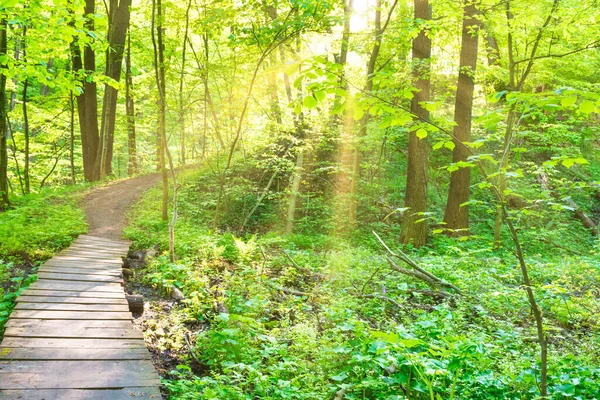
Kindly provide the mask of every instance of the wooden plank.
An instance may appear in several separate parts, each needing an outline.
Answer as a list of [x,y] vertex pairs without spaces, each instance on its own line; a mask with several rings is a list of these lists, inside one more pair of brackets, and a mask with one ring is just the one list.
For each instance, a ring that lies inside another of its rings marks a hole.
[[122,277],[122,268],[116,268],[106,269],[100,268],[98,269],[80,268],[58,267],[50,266],[42,266],[38,271],[38,273],[44,272],[51,273],[74,274],[91,275],[114,276]]
[[86,235],[80,235],[77,239],[77,241],[90,241],[94,243],[98,243],[115,244],[130,246],[131,245],[131,241],[127,240],[120,240],[122,239],[117,240],[105,238],[106,237],[95,236],[84,234]]
[[100,283],[86,282],[39,280],[30,285],[30,288],[35,289],[65,291],[77,291],[100,292],[122,292],[123,290],[121,285],[117,283]]
[[125,253],[129,250],[127,246],[106,244],[91,244],[84,242],[79,243],[75,243],[66,249],[62,250],[65,251],[75,249],[80,249],[88,251],[118,252],[120,254]]
[[124,292],[103,292],[81,291],[77,291],[73,290],[69,291],[64,291],[50,290],[31,288],[31,286],[22,292],[22,295],[29,296],[36,296],[59,297],[71,297],[94,298],[103,298],[124,299],[125,297]]
[[81,320],[77,321],[69,320],[53,320],[31,319],[10,319],[5,326],[8,328],[33,328],[42,327],[50,329],[57,327],[64,327],[68,325],[68,327],[76,329],[88,327],[93,328],[129,329],[133,327],[132,323],[130,321],[118,320]]
[[115,243],[99,243],[88,240],[76,240],[70,247],[81,247],[95,249],[93,248],[98,248],[113,249],[127,252],[129,250],[129,246],[125,244]]
[[99,264],[123,264],[123,259],[115,257],[113,258],[81,257],[69,256],[57,256],[52,258],[53,261],[69,261],[76,262],[74,261],[83,262],[93,262]]
[[54,256],[79,256],[88,257],[109,258],[120,258],[126,255],[124,252],[120,251],[107,250],[97,249],[85,249],[69,248],[58,253]]
[[71,281],[98,282],[111,282],[120,283],[124,281],[121,278],[117,276],[94,275],[88,274],[89,275],[79,274],[53,273],[54,272],[38,271],[38,279],[60,280]]
[[150,353],[144,348],[135,348],[131,349],[127,348],[100,349],[94,348],[61,348],[57,347],[39,348],[18,348],[0,347],[0,360],[134,360],[151,359]]
[[104,237],[88,235],[84,235],[80,235],[77,239],[77,241],[90,241],[93,243],[98,243],[113,244],[118,245],[131,246],[132,241],[126,240],[116,240],[104,238]]
[[91,304],[49,303],[36,303],[18,302],[14,310],[43,310],[66,311],[102,311],[109,312],[120,311],[125,312],[129,311],[128,305],[95,304]]
[[6,337],[2,343],[2,347],[13,348],[47,348],[92,349],[146,349],[144,341],[140,339],[89,339],[81,338],[77,339],[55,338],[22,338]]
[[105,298],[99,298],[77,297],[63,297],[29,296],[22,295],[18,297],[17,302],[22,303],[56,303],[79,304],[115,304],[128,305],[127,299],[122,298],[117,299]]
[[160,391],[157,387],[130,387],[121,389],[42,389],[38,390],[34,389],[0,390],[0,399],[23,400],[62,400],[66,399],[73,400],[124,400],[147,399],[159,400],[162,399]]
[[106,327],[98,328],[74,326],[60,326],[50,327],[44,325],[40,327],[8,327],[5,332],[4,337],[17,337],[40,338],[75,338],[98,339],[143,339],[143,335],[140,331],[134,330],[132,326],[128,328],[108,328]]
[[59,389],[72,388],[78,389],[93,388],[121,388],[160,385],[160,381],[150,361],[146,360],[136,361],[23,361],[0,364],[0,388],[7,389],[31,389],[35,388],[46,389],[55,388]]
[[34,310],[14,310],[11,315],[11,318],[24,319],[61,319],[76,320],[91,319],[106,320],[110,319],[121,320],[133,320],[131,313],[127,312],[102,312],[92,311],[88,312],[84,311],[56,311]]
[[103,247],[86,247],[79,245],[75,245],[70,247],[59,252],[58,254],[69,253],[79,253],[86,254],[84,253],[94,254],[109,255],[113,254],[115,258],[116,257],[120,257],[127,254],[127,252],[124,248],[122,249]]
[[123,260],[120,258],[111,258],[100,255],[94,256],[82,255],[76,254],[78,255],[71,255],[57,256],[52,258],[53,260],[60,261],[82,261],[91,262],[99,264],[114,264],[118,263],[123,264]]
[[104,269],[118,268],[122,268],[123,265],[123,261],[115,262],[108,262],[110,263],[102,262],[96,262],[87,260],[85,261],[80,261],[58,260],[52,259],[47,261],[44,265],[47,266],[59,267],[78,268]]

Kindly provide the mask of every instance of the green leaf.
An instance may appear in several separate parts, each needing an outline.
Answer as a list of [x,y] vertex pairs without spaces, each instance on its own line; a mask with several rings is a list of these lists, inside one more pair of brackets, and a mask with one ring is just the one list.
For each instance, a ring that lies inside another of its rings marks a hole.
[[580,104],[579,109],[582,113],[589,114],[592,112],[594,112],[596,107],[594,103],[588,100],[589,101],[584,101],[584,102]]
[[326,93],[324,91],[320,90],[315,92],[314,93],[314,97],[319,101],[323,101],[326,97]]
[[0,1],[0,7],[2,8],[6,8],[13,7],[20,3],[22,3],[22,1],[18,0],[4,0]]
[[450,141],[446,141],[444,144],[444,148],[445,147],[451,150],[454,150],[455,146],[454,142]]
[[415,132],[416,136],[420,139],[423,139],[427,137],[428,133],[427,130],[423,129],[424,128],[420,128]]
[[303,106],[309,109],[314,108],[318,103],[317,99],[311,95],[312,96],[308,96],[304,97],[303,102]]
[[568,96],[570,97],[563,98],[561,101],[561,105],[564,107],[569,107],[573,105],[574,105],[577,100],[577,96]]
[[364,111],[360,106],[356,106],[354,109],[354,120],[356,121],[360,120],[363,116],[364,115]]

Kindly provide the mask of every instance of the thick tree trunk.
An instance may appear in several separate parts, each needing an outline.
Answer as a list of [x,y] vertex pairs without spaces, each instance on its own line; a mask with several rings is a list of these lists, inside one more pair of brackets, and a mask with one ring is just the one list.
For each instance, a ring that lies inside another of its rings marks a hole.
[[133,82],[131,72],[131,50],[130,37],[128,34],[125,76],[126,82],[126,108],[128,137],[128,175],[130,176],[136,174],[138,169],[137,160],[136,127],[135,124],[135,104],[133,94]]
[[[109,25],[108,40],[109,46],[106,53],[106,64],[105,75],[117,82],[120,82],[122,62],[125,48],[125,43],[130,17],[130,12],[131,0],[110,0],[109,17]],[[112,172],[112,166],[114,135],[118,89],[106,83],[104,90],[100,136],[100,141],[95,162],[101,179],[108,175]]]
[[[478,11],[474,2],[470,0],[465,0],[463,24],[462,29],[462,41],[460,55],[459,73],[454,114],[455,127],[453,132],[455,139],[455,146],[453,152],[453,162],[466,161],[469,155],[467,150],[462,143],[471,141],[471,124],[477,59],[480,22],[476,19]],[[468,205],[463,205],[469,201],[471,168],[461,168],[451,173],[451,178],[444,218],[445,227],[457,235],[467,234],[469,226],[469,210]]]
[[[82,56],[78,43],[74,41],[72,50],[73,56],[73,70],[81,73],[80,79],[82,80],[83,88],[82,93],[77,97],[78,115],[82,141],[82,150],[84,173],[85,180],[93,182],[99,180],[99,172],[95,167],[95,161],[98,148],[99,138],[98,119],[97,96],[97,84],[92,80],[86,80],[87,75],[95,72],[96,68],[95,53],[91,46],[86,45]],[[94,22],[92,17],[95,12],[95,0],[86,0],[85,8],[86,22],[85,27],[90,31],[94,31]]]
[[[429,145],[427,139],[419,139],[414,131],[409,133],[408,154],[407,181],[405,196],[405,205],[408,209],[404,216],[401,237],[402,243],[410,243],[418,247],[427,243],[427,223],[422,213],[427,211],[427,197],[428,161]],[[423,28],[413,42],[412,54],[413,58],[413,73],[414,85],[417,90],[414,94],[411,104],[411,112],[423,119],[429,119],[429,112],[419,104],[430,100],[430,72],[431,40]],[[428,0],[414,0],[414,18],[422,20],[431,20],[431,15]]]
[[[0,212],[6,210],[10,205],[8,197],[8,191],[9,189],[7,172],[8,166],[8,147],[7,142],[8,134],[6,105],[7,101],[6,92],[6,75],[0,72]],[[0,22],[0,57],[4,58],[7,54],[7,22],[4,17]],[[2,69],[6,68],[6,65],[0,65]]]

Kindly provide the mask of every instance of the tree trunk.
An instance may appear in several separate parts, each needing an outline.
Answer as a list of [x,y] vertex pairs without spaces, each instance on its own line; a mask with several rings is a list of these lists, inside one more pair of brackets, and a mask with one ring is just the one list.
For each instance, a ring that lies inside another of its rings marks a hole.
[[74,159],[75,134],[75,105],[73,92],[70,92],[69,95],[70,120],[70,133],[69,154],[70,168],[71,180],[72,186],[76,184],[75,166]]
[[[404,217],[401,236],[401,241],[406,244],[410,243],[418,247],[427,243],[427,220],[418,221],[424,218],[423,214],[427,209],[427,198],[428,160],[429,147],[427,139],[419,139],[414,131],[409,133],[408,154],[407,179],[405,197],[405,207],[409,207]],[[431,40],[423,28],[413,42],[412,50],[413,62],[413,78],[416,91],[411,102],[411,112],[423,119],[429,119],[429,112],[419,104],[430,100],[430,74]],[[414,0],[414,19],[431,20],[431,15],[428,0]]]
[[290,190],[290,197],[288,207],[286,225],[286,234],[290,234],[293,232],[297,202],[302,175],[304,156],[303,150],[299,149],[296,157],[296,161],[294,173]]
[[[382,0],[377,0],[375,11],[375,19],[374,23],[375,29],[374,45],[367,65],[366,82],[364,93],[368,96],[373,91],[373,81],[376,65],[379,55],[384,34],[392,14],[399,0],[393,2],[389,10],[387,19],[382,28],[382,20],[381,16],[382,4]],[[364,113],[360,123],[360,131],[354,147],[354,154],[350,193],[350,222],[353,226],[357,221],[358,202],[357,197],[358,185],[358,181],[361,175],[360,170],[360,166],[362,159],[362,154],[359,147],[360,139],[366,136],[368,132],[368,125],[370,115],[368,111]]]
[[[99,171],[95,168],[96,162],[95,162],[99,141],[97,97],[97,84],[92,80],[86,80],[87,75],[94,73],[96,69],[95,54],[91,46],[86,45],[82,56],[78,43],[74,41],[72,50],[73,56],[73,70],[81,73],[80,79],[82,80],[83,86],[82,92],[77,98],[79,120],[82,142],[82,150],[84,173],[85,180],[93,182],[99,180]],[[85,13],[86,17],[95,14],[95,0],[86,0],[85,9]],[[94,31],[94,24],[93,17],[88,17],[85,26],[89,31]]]
[[[295,168],[290,189],[290,195],[288,203],[286,222],[286,233],[289,234],[293,233],[294,227],[296,210],[298,197],[300,193],[300,186],[302,178],[304,159],[304,149],[299,147],[296,157]],[[302,110],[299,115],[294,115],[294,124],[296,132],[296,140],[300,141],[304,134],[302,125],[303,117]],[[285,90],[289,106],[293,101],[292,92],[289,76],[284,70],[283,74]],[[282,45],[280,46],[280,55],[282,63],[286,63],[285,51]]]
[[[471,124],[477,59],[480,22],[476,19],[478,11],[474,2],[470,0],[465,0],[463,24],[462,29],[462,41],[460,53],[459,73],[456,96],[454,115],[455,124],[454,128],[455,146],[453,150],[453,163],[467,160],[469,153],[460,142],[471,142]],[[471,168],[461,168],[451,173],[451,178],[444,218],[445,227],[457,235],[467,234],[469,227],[469,210],[468,205],[463,205],[469,201]]]
[[[50,90],[49,86],[45,85],[43,85],[40,90],[41,97],[42,96],[46,97],[49,95],[50,91]],[[54,58],[50,58],[47,63],[47,64],[46,68],[49,70],[53,68],[54,62]]]
[[[125,42],[129,24],[131,0],[110,0],[109,17],[108,40],[109,47],[106,52],[106,62],[105,75],[117,82],[120,82],[122,62],[125,48]],[[109,84],[105,84],[103,100],[100,140],[95,162],[101,179],[112,173],[112,166],[114,135],[118,90]]]
[[[159,157],[160,169],[162,177],[162,217],[163,221],[168,221],[168,209],[169,187],[167,170],[166,165],[166,149],[168,145],[166,135],[166,94],[165,73],[163,37],[164,33],[162,0],[153,0],[152,17],[152,35],[154,50],[154,61],[156,81],[159,93],[159,136],[160,141],[159,150]],[[155,33],[155,22],[157,22]]]
[[27,99],[28,83],[28,79],[25,79],[23,86],[22,111],[23,109],[23,127],[25,143],[24,150],[24,158],[25,156],[23,173],[25,188],[25,193],[30,193],[30,177],[29,173],[30,167],[30,141],[29,122],[27,110]]
[[[8,164],[8,152],[7,139],[8,135],[6,105],[7,100],[6,95],[6,75],[0,72],[0,212],[6,210],[10,205],[8,197],[8,178],[7,174]],[[7,22],[5,17],[0,22],[0,58],[4,58],[7,54]],[[0,66],[2,69],[6,68],[6,64]]]
[[130,176],[136,174],[138,169],[137,160],[136,134],[135,117],[135,104],[132,91],[133,89],[133,82],[131,72],[131,50],[130,35],[128,35],[127,44],[127,53],[125,61],[126,67],[125,71],[126,87],[126,111],[127,119],[128,141],[128,175]]
[[182,56],[179,87],[179,113],[180,135],[180,163],[185,165],[186,161],[185,130],[185,113],[183,92],[186,58],[186,54],[189,26],[189,17],[192,1],[189,0],[186,11],[186,19],[184,36],[183,43]]

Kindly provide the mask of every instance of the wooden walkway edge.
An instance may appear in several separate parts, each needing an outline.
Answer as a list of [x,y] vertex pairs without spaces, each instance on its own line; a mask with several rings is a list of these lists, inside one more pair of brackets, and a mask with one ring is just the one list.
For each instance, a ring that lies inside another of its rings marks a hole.
[[4,339],[0,345],[0,399],[49,400],[76,399],[84,400],[161,399],[159,377],[153,366],[141,332],[134,329],[123,287],[122,257],[128,253],[129,243],[82,234],[71,246],[44,264],[38,272],[38,280],[21,294],[7,324]]

